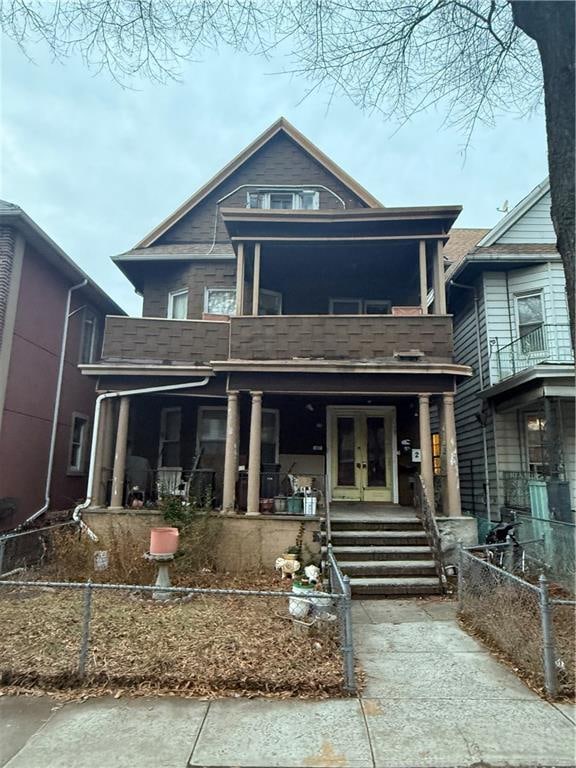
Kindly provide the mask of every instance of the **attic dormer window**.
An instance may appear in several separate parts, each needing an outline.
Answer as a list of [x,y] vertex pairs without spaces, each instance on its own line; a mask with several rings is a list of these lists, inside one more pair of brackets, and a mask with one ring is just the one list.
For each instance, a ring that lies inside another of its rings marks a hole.
[[269,190],[261,190],[248,193],[247,200],[247,208],[275,210],[317,210],[319,207],[319,192],[311,190],[294,190],[273,189]]

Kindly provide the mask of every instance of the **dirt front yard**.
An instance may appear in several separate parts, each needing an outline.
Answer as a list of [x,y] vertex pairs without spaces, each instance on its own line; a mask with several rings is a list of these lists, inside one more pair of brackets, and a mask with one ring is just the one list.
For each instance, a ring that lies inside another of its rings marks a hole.
[[294,626],[288,615],[288,598],[195,595],[161,603],[134,592],[95,591],[92,600],[92,617],[85,680],[80,680],[77,675],[82,631],[82,595],[80,590],[41,588],[4,588],[0,590],[0,672],[2,685],[49,690],[71,690],[109,693],[121,690],[199,695],[262,695],[319,697],[342,695],[342,665],[337,622],[319,622],[309,630]]

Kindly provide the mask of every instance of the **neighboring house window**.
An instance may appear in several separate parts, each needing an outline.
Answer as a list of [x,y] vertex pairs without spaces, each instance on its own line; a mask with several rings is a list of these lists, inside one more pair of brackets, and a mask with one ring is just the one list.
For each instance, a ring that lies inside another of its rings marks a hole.
[[282,315],[282,294],[277,292],[264,289],[260,289],[258,315]]
[[188,307],[188,289],[181,289],[169,293],[168,308],[168,319],[187,319]]
[[247,208],[281,210],[317,210],[319,207],[319,193],[312,190],[302,190],[292,191],[280,189],[276,190],[249,192],[247,198]]
[[91,363],[97,358],[97,348],[98,326],[96,315],[88,310],[85,310],[83,317],[81,346],[80,351],[80,363]]
[[526,415],[527,452],[528,466],[530,474],[537,475],[548,475],[548,466],[546,462],[546,452],[545,448],[546,430],[546,422],[544,418],[536,415]]
[[68,471],[74,473],[81,473],[84,471],[86,458],[88,433],[88,417],[78,414],[73,414],[70,439],[69,462]]
[[236,310],[236,289],[210,288],[205,288],[204,312],[208,314],[234,315]]
[[535,293],[516,296],[516,304],[519,336],[521,339],[521,347],[523,352],[528,353],[534,351],[539,351],[545,349],[543,329],[544,319],[542,293],[539,292]]
[[441,439],[439,433],[432,433],[432,447],[433,467],[433,471],[435,475],[441,475],[442,471],[441,446]]

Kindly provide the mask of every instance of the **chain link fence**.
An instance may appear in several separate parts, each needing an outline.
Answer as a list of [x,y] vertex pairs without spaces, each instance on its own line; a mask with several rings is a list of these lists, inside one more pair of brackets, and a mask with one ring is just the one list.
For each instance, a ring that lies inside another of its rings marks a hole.
[[550,593],[548,581],[542,574],[535,585],[504,568],[514,566],[514,553],[510,550],[508,562],[504,559],[499,566],[489,561],[489,547],[473,552],[461,549],[458,576],[459,615],[467,629],[505,657],[535,687],[545,691],[552,698],[573,696],[576,683],[575,672],[576,639],[575,612],[576,602]]
[[76,523],[69,521],[31,530],[0,534],[0,576],[36,566],[41,566],[50,561],[54,553],[55,536],[59,532],[68,531],[72,532],[79,527]]
[[[36,686],[46,689],[95,688],[182,692],[190,692],[198,695],[271,693],[308,696],[333,695],[355,691],[351,636],[350,594],[314,592],[304,598],[287,591],[144,586],[116,584],[18,581],[5,579],[0,582],[0,621],[5,630],[0,635],[0,681],[3,685]],[[307,602],[309,610],[302,612],[302,601]]]

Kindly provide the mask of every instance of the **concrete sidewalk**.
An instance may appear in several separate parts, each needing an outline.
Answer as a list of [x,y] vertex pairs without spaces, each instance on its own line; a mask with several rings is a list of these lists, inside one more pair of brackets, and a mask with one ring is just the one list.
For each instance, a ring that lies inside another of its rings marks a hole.
[[437,768],[473,766],[554,766],[558,768],[575,765],[575,726],[574,707],[544,703],[459,628],[454,619],[454,605],[443,601],[394,600],[354,602],[356,648],[369,678],[362,699],[316,701],[223,699],[210,702],[177,698],[141,699],[94,699],[62,706],[47,697],[0,697],[0,766],[7,768],[167,768],[248,766],[252,768],[334,767],[343,768]]

